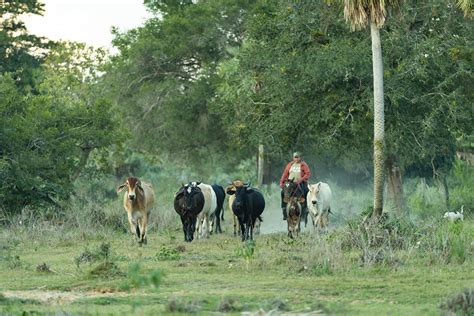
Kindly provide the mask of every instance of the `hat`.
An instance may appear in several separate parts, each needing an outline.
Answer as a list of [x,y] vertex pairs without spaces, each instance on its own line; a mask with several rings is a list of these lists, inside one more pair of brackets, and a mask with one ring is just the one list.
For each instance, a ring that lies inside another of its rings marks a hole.
[[300,157],[301,157],[301,156],[300,152],[297,151],[293,153],[293,158]]

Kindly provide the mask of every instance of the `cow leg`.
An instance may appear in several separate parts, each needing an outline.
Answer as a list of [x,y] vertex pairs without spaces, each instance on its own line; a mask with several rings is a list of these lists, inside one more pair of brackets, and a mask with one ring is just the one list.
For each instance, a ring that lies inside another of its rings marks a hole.
[[146,246],[147,242],[147,226],[148,218],[147,213],[145,210],[142,220],[141,218],[141,222],[142,226],[140,227],[141,233],[141,240]]
[[237,216],[233,215],[233,222],[234,232],[234,236],[237,236],[237,224],[236,217]]
[[130,227],[130,230],[132,238],[132,242],[134,242],[135,237],[136,233],[136,229],[137,229],[136,225],[134,224],[132,215],[129,212],[128,215],[128,219]]
[[220,214],[216,214],[216,228],[215,232],[220,234],[222,233],[221,225],[221,221]]
[[247,240],[246,239],[246,231],[245,226],[243,220],[241,221],[239,218],[239,222],[241,233],[242,242],[243,241]]
[[316,221],[315,217],[312,212],[309,212],[312,222],[314,228],[316,228]]
[[250,240],[253,240],[253,225],[255,221],[253,220],[255,219],[250,218],[249,222],[248,223],[249,234]]
[[201,239],[202,238],[201,233],[202,235],[202,222],[201,218],[198,217],[197,220],[196,227],[197,235],[197,239]]
[[202,228],[202,238],[209,238],[209,216],[205,214],[202,223],[201,230]]
[[184,237],[184,241],[186,242],[188,241],[187,238],[188,240],[187,235],[187,225],[183,216],[180,216],[182,222]]

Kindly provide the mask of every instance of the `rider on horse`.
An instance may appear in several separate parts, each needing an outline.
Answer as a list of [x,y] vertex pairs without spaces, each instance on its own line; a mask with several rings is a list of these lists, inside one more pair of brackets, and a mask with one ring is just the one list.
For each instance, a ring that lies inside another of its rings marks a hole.
[[301,160],[301,156],[299,152],[294,152],[292,161],[287,164],[284,170],[280,180],[280,187],[282,188],[281,195],[281,204],[283,215],[283,220],[287,220],[286,205],[284,198],[284,185],[285,181],[289,180],[295,182],[297,185],[297,192],[298,196],[303,197],[305,201],[302,206],[306,209],[306,198],[308,191],[308,180],[311,174],[310,170],[308,166],[305,162]]

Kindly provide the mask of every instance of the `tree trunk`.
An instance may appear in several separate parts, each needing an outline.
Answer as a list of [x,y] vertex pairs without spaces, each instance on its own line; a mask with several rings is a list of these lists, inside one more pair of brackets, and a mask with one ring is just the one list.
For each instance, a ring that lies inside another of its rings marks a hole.
[[441,180],[444,191],[444,195],[446,208],[449,212],[450,208],[449,191],[449,189],[447,181],[447,176],[443,174],[441,177],[443,178]]
[[258,148],[258,156],[257,163],[258,163],[257,170],[257,180],[258,188],[261,188],[263,184],[264,168],[264,148],[263,144],[260,144]]
[[402,177],[397,157],[394,155],[390,155],[386,161],[386,166],[388,182],[388,199],[393,202],[395,209],[398,214],[401,214],[406,208],[404,196],[403,187]]
[[379,28],[371,21],[372,60],[373,62],[373,74],[374,96],[374,215],[379,217],[382,213],[383,205],[384,162],[383,160],[384,152],[384,102],[383,79],[383,72],[382,55],[381,42]]

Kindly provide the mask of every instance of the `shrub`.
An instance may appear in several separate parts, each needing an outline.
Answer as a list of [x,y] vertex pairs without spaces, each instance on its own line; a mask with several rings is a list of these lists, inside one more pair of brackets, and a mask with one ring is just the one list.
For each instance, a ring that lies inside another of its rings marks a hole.
[[180,249],[165,245],[162,245],[156,257],[159,260],[179,260],[180,258]]
[[419,255],[423,257],[427,256],[431,263],[439,263],[443,264],[452,263],[457,263],[462,264],[473,256],[473,246],[471,242],[474,237],[474,232],[472,231],[470,223],[456,222],[443,222],[445,221],[437,223],[428,229],[426,234],[420,243],[419,251]]
[[123,276],[124,274],[120,269],[115,262],[107,260],[104,261],[100,263],[89,271],[89,275],[95,277],[99,277],[106,278],[110,277]]
[[148,287],[152,289],[157,289],[161,282],[162,277],[162,273],[159,269],[155,269],[148,272],[143,271],[142,266],[138,263],[134,263],[129,265],[127,275],[127,281],[121,285],[121,289],[129,290],[133,288],[137,288]]
[[471,289],[466,289],[461,292],[450,297],[445,303],[441,304],[441,309],[445,310],[451,313],[459,314],[464,315],[474,315],[474,288],[469,288]]
[[197,313],[201,308],[201,303],[195,300],[189,301],[182,300],[175,297],[174,297],[169,300],[169,301],[166,307],[166,311],[173,313]]
[[87,248],[78,256],[74,258],[74,262],[79,269],[81,263],[87,262],[91,263],[90,262],[102,260],[109,260],[111,251],[109,243],[102,243],[96,248],[91,250]]

